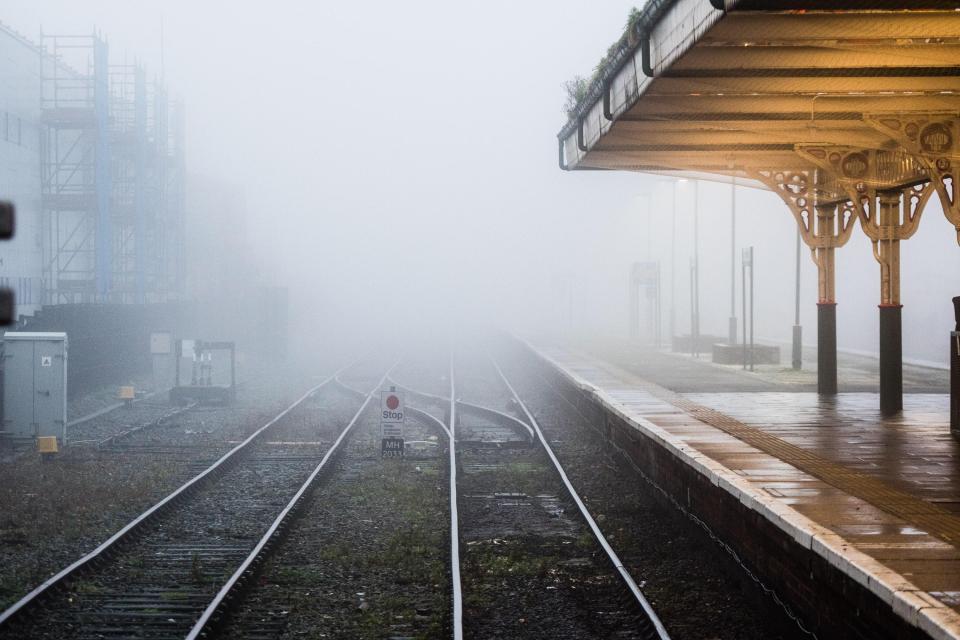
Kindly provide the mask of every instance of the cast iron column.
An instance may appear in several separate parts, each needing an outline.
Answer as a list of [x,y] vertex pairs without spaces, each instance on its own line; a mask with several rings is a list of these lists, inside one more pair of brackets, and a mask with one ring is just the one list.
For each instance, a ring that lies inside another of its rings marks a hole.
[[[818,315],[817,366],[818,392],[823,395],[834,395],[838,392],[837,375],[836,306],[835,281],[835,251],[846,244],[852,233],[857,215],[855,202],[835,194],[831,198],[819,197],[813,186],[816,179],[816,171],[786,171],[766,170],[755,172],[751,175],[777,193],[788,206],[798,225],[801,240],[809,247],[818,272]],[[802,331],[796,305],[795,314],[793,366],[798,369],[801,365]],[[826,166],[817,170],[823,178],[836,179],[832,167]],[[795,295],[799,296],[800,269],[796,269]],[[810,159],[817,165],[817,157]]]
[[[813,257],[818,269],[818,337],[817,341],[818,393],[824,395],[834,395],[838,393],[836,308],[835,275],[835,248],[838,243],[829,235],[818,238],[822,241],[813,246]],[[828,230],[833,229],[837,215],[835,205],[816,206],[817,230]]]
[[902,304],[880,305],[880,396],[881,412],[885,415],[893,415],[902,411],[903,406],[902,357],[902,323],[901,318]]
[[[894,233],[889,233],[881,237],[875,250],[881,264],[881,283],[879,364],[880,372],[880,408],[883,415],[893,415],[903,410],[902,353],[902,305],[900,301],[900,252],[899,239]],[[879,194],[879,224],[882,229],[894,229],[899,225],[901,196],[899,192],[885,192]]]
[[836,395],[838,391],[837,366],[836,321],[836,302],[818,302],[818,309],[818,393],[824,395]]

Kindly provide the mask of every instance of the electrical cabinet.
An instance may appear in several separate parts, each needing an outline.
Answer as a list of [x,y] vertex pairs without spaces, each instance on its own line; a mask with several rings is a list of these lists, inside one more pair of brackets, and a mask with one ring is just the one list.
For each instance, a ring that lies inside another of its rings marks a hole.
[[66,436],[67,412],[67,364],[68,342],[66,333],[7,332],[3,337],[3,365],[4,373],[3,396],[3,426],[1,430],[16,438],[32,438],[54,435],[63,443]]

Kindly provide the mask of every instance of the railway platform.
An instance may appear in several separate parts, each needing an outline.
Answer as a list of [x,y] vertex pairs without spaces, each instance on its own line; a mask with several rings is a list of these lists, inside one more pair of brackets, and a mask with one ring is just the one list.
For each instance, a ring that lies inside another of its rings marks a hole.
[[949,434],[949,396],[938,392],[937,373],[919,371],[906,377],[904,412],[885,418],[877,407],[876,394],[859,390],[828,398],[806,390],[806,386],[717,368],[703,362],[660,352],[610,347],[563,346],[545,341],[528,342],[546,378],[561,388],[581,412],[603,425],[608,441],[634,463],[634,467],[680,508],[710,529],[760,582],[789,606],[801,625],[819,637],[875,638],[894,637],[960,638],[960,445]]

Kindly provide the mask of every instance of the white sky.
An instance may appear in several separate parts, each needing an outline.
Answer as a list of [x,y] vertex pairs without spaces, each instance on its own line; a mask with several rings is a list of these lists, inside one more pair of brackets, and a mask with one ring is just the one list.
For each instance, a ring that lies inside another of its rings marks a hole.
[[[534,2],[422,0],[407,2],[341,2],[209,0],[4,0],[0,19],[33,39],[40,33],[102,31],[109,38],[115,59],[139,57],[155,72],[160,68],[160,23],[165,23],[167,84],[187,102],[190,171],[236,185],[249,205],[248,229],[268,274],[289,284],[300,308],[309,300],[318,310],[370,316],[413,315],[454,306],[511,325],[546,323],[560,312],[550,300],[557,274],[574,274],[576,315],[582,328],[626,332],[626,276],[631,260],[670,259],[670,186],[636,174],[604,172],[564,173],[557,168],[556,134],[564,120],[562,83],[577,73],[587,75],[622,27],[632,2],[559,0]],[[929,207],[919,234],[903,248],[906,355],[943,361],[951,314],[948,296],[960,293],[960,253],[936,202]],[[794,225],[786,209],[774,195],[744,192],[741,197],[741,243],[758,243],[758,333],[787,339],[793,320]],[[719,185],[701,186],[703,332],[724,333],[729,312],[729,189]],[[863,236],[839,253],[840,345],[875,350],[879,274]],[[688,331],[687,270],[691,240],[689,185],[681,194],[677,257],[678,331]],[[814,340],[815,270],[804,252],[802,304],[808,339]],[[651,227],[647,214],[652,205],[659,215]]]

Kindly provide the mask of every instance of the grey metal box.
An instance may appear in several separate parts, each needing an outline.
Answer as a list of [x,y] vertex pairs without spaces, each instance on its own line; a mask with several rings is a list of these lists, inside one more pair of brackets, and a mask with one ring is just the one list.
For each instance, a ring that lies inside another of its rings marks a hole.
[[65,442],[67,418],[67,333],[7,332],[3,337],[3,365],[4,369],[3,404],[3,430],[15,437],[33,438],[43,436],[56,436],[61,442]]

